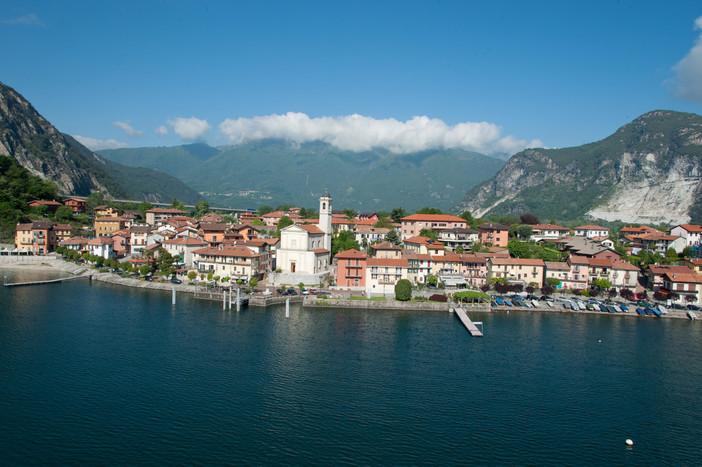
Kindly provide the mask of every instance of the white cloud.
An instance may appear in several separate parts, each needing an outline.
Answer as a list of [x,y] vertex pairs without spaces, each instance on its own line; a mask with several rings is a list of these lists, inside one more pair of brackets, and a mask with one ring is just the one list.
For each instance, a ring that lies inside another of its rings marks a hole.
[[169,135],[169,131],[165,125],[160,125],[160,126],[154,129],[154,133],[161,136]]
[[102,140],[97,139],[88,137],[84,137],[79,135],[72,135],[76,140],[88,148],[94,151],[104,149],[115,149],[129,147],[126,143],[118,141],[114,139]]
[[143,135],[143,131],[137,130],[130,125],[129,122],[116,121],[111,123],[112,125],[123,130],[128,136],[133,137],[137,137]]
[[[680,98],[687,99],[702,103],[702,32],[690,50],[685,57],[674,66],[673,70],[676,74],[674,82],[675,86],[673,90],[674,94]],[[702,17],[695,19],[695,29],[702,30]]]
[[12,25],[22,25],[39,26],[43,27],[44,23],[40,20],[36,14],[32,13],[27,15],[26,15],[15,18],[7,19],[1,21],[5,24]]
[[169,120],[167,123],[173,127],[173,131],[180,137],[185,140],[194,140],[203,138],[211,129],[211,127],[206,120],[197,119],[196,117],[184,118],[180,117],[173,120]]
[[510,135],[501,137],[501,128],[493,123],[483,122],[466,122],[451,126],[438,119],[434,119],[424,116],[417,116],[405,122],[394,119],[376,119],[356,114],[346,116],[311,118],[303,113],[290,112],[284,115],[272,115],[249,118],[227,119],[219,125],[219,130],[228,142],[237,144],[265,138],[283,139],[297,143],[319,140],[327,142],[341,149],[358,152],[380,147],[396,153],[407,153],[431,149],[445,149],[460,148],[488,154],[504,152],[513,154],[527,147],[543,147],[540,140],[520,140]]

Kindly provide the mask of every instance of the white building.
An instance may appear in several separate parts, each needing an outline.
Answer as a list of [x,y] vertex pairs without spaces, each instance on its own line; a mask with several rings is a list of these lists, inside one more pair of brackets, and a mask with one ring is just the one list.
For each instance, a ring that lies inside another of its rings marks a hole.
[[674,227],[670,230],[670,234],[676,236],[682,237],[686,243],[684,247],[693,246],[699,246],[702,241],[702,226],[698,225],[685,224]]
[[276,252],[276,266],[284,273],[308,275],[319,274],[329,271],[331,267],[332,209],[332,199],[326,190],[320,199],[319,220],[319,225],[305,224],[300,225],[294,224],[281,229],[280,243]]

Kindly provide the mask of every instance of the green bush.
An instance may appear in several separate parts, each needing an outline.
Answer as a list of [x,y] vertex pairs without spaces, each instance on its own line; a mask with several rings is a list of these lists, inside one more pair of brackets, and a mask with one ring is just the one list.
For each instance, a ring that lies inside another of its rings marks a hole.
[[395,286],[395,299],[399,301],[409,301],[412,297],[411,298],[412,290],[412,286],[411,282],[407,279],[400,279]]

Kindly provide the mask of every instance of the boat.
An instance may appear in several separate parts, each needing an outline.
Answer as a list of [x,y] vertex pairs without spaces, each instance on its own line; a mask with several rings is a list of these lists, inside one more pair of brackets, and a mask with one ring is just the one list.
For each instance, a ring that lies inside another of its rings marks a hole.
[[591,305],[594,311],[601,311],[600,306],[599,304],[593,302]]
[[688,310],[686,314],[687,315],[689,319],[694,321],[697,320],[697,315],[692,310]]
[[510,306],[510,307],[514,305],[512,303],[509,299],[505,298],[502,298],[502,302],[503,301],[505,305]]
[[646,315],[644,308],[638,307],[636,309],[636,313],[639,315]]
[[661,311],[655,308],[649,308],[656,317],[661,317],[662,315]]
[[539,304],[538,300],[532,299],[531,302],[533,303],[534,307],[538,307],[540,306],[540,302]]
[[657,306],[659,307],[658,308],[661,313],[661,314],[666,315],[667,313],[667,309],[661,304]]
[[494,299],[498,306],[499,305],[504,305],[504,303],[499,297],[495,297]]

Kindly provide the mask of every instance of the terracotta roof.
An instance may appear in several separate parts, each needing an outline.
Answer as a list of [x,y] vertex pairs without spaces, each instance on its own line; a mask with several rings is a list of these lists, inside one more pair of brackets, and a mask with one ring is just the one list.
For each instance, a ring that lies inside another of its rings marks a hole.
[[592,258],[588,261],[590,266],[599,267],[610,267],[610,269],[613,265],[612,261],[609,259]]
[[54,230],[71,230],[72,226],[69,224],[57,224],[54,226]]
[[698,225],[688,224],[683,224],[678,226],[690,232],[693,232],[702,233],[702,226]]
[[473,254],[461,254],[460,257],[462,262],[487,263],[487,259],[484,257]]
[[572,255],[567,259],[572,263],[570,264],[588,265],[590,264],[590,259],[587,257],[575,255]]
[[89,240],[87,244],[90,245],[102,245],[111,244],[114,242],[113,241],[110,237],[104,236],[100,237],[97,237]]
[[689,283],[702,284],[702,275],[693,273],[666,273],[665,277],[668,281],[678,283]]
[[462,223],[467,224],[467,221],[459,217],[451,215],[435,214],[415,214],[402,218],[401,221],[415,221],[438,222],[449,222]]
[[570,270],[570,266],[565,262],[550,262],[546,261],[545,264],[547,270]]
[[204,240],[198,238],[186,237],[177,238],[165,240],[161,243],[172,245],[194,246],[197,245],[208,245]]
[[637,271],[640,269],[627,261],[620,260],[612,263],[612,268],[616,270],[624,270]]
[[312,253],[319,254],[324,254],[329,253],[329,250],[323,249],[317,249],[312,251],[314,252]]
[[36,204],[50,206],[62,206],[62,203],[56,202],[57,201],[41,200],[35,200],[28,203],[31,204]]
[[178,209],[172,208],[156,208],[146,211],[147,213],[164,214],[187,214],[186,212]]
[[552,224],[537,224],[532,226],[533,229],[544,230],[551,230],[566,231],[570,231],[570,229],[569,228],[556,225]]
[[86,238],[78,236],[75,236],[61,242],[60,241],[60,245],[83,245],[87,244],[89,240]]
[[363,259],[368,258],[367,254],[355,249],[351,249],[337,254],[335,258],[342,259]]
[[414,236],[404,240],[404,243],[421,244],[427,245],[434,240],[431,240],[433,239],[427,237],[421,236]]
[[488,223],[477,226],[478,230],[509,230],[509,227],[501,224],[493,223]]
[[661,275],[666,273],[677,274],[682,274],[693,273],[693,270],[686,266],[662,265],[657,265],[653,264],[649,266],[649,270],[655,275]]
[[332,224],[341,224],[352,225],[355,223],[354,222],[347,220],[349,219],[344,218],[332,217]]
[[399,259],[381,258],[371,257],[366,260],[367,266],[380,266],[403,267],[408,267],[408,261],[405,259]]
[[105,216],[94,219],[96,223],[97,222],[122,222],[126,221],[126,219],[121,217]]
[[201,230],[206,231],[213,231],[217,232],[224,231],[228,229],[228,224],[218,223],[201,223],[199,227]]
[[324,234],[324,233],[320,228],[315,225],[311,224],[304,224],[298,226],[306,230],[311,234]]
[[377,251],[380,250],[401,250],[402,248],[389,242],[381,242],[371,245],[372,248]]

